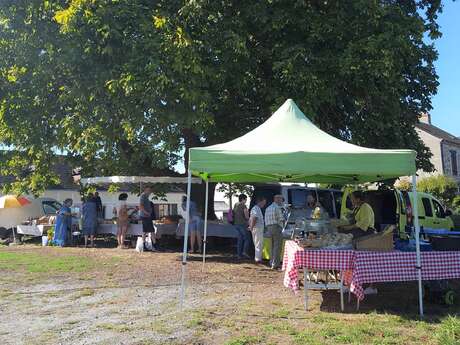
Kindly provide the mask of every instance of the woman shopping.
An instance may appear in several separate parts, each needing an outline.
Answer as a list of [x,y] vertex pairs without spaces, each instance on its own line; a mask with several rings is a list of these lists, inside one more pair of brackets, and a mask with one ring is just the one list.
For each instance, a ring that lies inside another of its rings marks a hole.
[[63,205],[59,211],[58,210],[55,226],[53,241],[55,245],[63,247],[66,243],[68,238],[68,234],[71,229],[72,218],[71,207],[73,203],[72,199],[66,199],[63,204]]
[[96,233],[98,225],[98,221],[97,217],[98,213],[98,206],[93,194],[89,193],[86,198],[82,206],[82,218],[83,232],[85,239],[85,249],[88,244],[88,239],[90,237],[91,247],[94,247],[94,240]]

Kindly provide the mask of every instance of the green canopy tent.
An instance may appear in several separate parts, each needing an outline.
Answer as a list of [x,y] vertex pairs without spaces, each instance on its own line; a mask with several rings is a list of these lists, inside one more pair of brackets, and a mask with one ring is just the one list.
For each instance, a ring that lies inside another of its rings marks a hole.
[[[415,194],[416,152],[411,150],[386,150],[365,148],[342,141],[326,133],[314,125],[302,112],[292,100],[288,99],[267,121],[245,135],[226,143],[200,148],[191,148],[189,154],[188,179],[193,175],[201,177],[206,183],[206,199],[208,194],[208,182],[299,182],[322,183],[353,184],[378,181],[401,176],[413,175],[413,185]],[[187,213],[184,238],[183,265],[181,298],[183,302],[187,251],[189,197],[187,199]],[[207,221],[205,219],[203,264],[205,261]],[[417,243],[417,266],[420,267],[420,258],[419,247]],[[414,215],[418,242],[418,215]],[[421,273],[419,268],[419,292],[421,297]],[[188,184],[187,194],[190,195],[191,184]],[[422,302],[420,298],[420,312],[423,313]],[[204,213],[207,215],[207,199]],[[414,213],[419,209],[414,204]]]

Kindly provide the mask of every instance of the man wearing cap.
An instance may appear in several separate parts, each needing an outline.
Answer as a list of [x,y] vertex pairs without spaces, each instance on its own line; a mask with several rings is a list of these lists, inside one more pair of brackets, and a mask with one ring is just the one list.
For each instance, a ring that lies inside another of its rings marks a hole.
[[270,235],[272,239],[270,265],[272,269],[277,269],[280,265],[280,259],[282,240],[282,235],[281,235],[284,224],[284,220],[283,213],[281,208],[283,201],[283,196],[278,194],[274,196],[272,204],[266,209],[265,214],[265,224],[267,231]]

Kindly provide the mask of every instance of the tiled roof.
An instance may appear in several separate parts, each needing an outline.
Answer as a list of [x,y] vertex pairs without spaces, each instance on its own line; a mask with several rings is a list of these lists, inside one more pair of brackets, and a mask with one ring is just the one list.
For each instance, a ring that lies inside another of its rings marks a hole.
[[438,138],[449,142],[458,145],[460,145],[460,138],[457,137],[433,125],[425,123],[420,122],[415,126],[418,128]]

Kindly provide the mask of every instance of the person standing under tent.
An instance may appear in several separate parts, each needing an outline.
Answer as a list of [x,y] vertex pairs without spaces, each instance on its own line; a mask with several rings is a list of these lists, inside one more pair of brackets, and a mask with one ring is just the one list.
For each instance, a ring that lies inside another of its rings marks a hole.
[[[202,251],[201,222],[202,224],[201,219],[198,213],[196,203],[190,199],[189,221],[189,225],[190,247],[189,252],[196,253],[195,248],[195,243],[197,243],[198,248],[198,252],[201,253]],[[182,203],[181,207],[185,215],[186,215],[187,196],[183,196]]]
[[249,225],[249,230],[251,231],[255,248],[255,263],[261,263],[262,259],[263,238],[264,228],[264,217],[262,212],[262,208],[264,208],[266,204],[266,198],[262,196],[256,197],[256,204],[252,208],[250,212]]
[[269,235],[272,239],[270,262],[271,269],[275,269],[279,268],[281,260],[280,255],[281,255],[282,235],[282,230],[284,226],[284,218],[282,210],[283,196],[278,194],[274,196],[273,201],[270,206],[268,206],[265,212],[265,226]]
[[88,236],[90,239],[91,247],[94,247],[94,240],[96,232],[98,225],[97,202],[93,194],[92,193],[88,193],[82,206],[82,231],[84,235],[85,241],[85,249],[88,244]]
[[58,246],[63,247],[66,243],[68,237],[68,233],[71,229],[72,218],[71,207],[73,203],[73,199],[67,199],[63,201],[63,205],[59,211],[57,212],[57,216],[54,228],[53,242]]
[[[351,200],[353,207],[353,212],[351,216],[350,224],[337,227],[340,233],[347,233],[352,234],[354,239],[358,238],[375,233],[375,218],[374,213],[372,208],[369,204],[365,202],[365,197],[363,191],[355,191],[351,193]],[[371,284],[364,289],[364,294],[377,294],[378,290]]]
[[140,196],[139,210],[142,223],[143,232],[142,237],[143,243],[145,243],[146,234],[150,234],[155,233],[152,219],[153,209],[149,198],[152,193],[152,189],[150,186],[146,186],[143,191],[143,192]]
[[251,238],[251,234],[248,230],[249,211],[246,204],[247,200],[247,197],[244,193],[238,196],[239,201],[234,205],[233,212],[233,217],[234,225],[238,235],[237,240],[237,256],[239,260],[243,257],[249,258],[248,254]]
[[117,219],[117,234],[118,248],[125,248],[124,243],[129,224],[129,219],[127,203],[128,195],[127,193],[121,193],[119,196],[119,201],[116,209]]
[[97,208],[97,218],[104,218],[103,214],[103,210],[102,201],[100,197],[98,192],[96,191],[94,195],[94,200],[96,204]]

